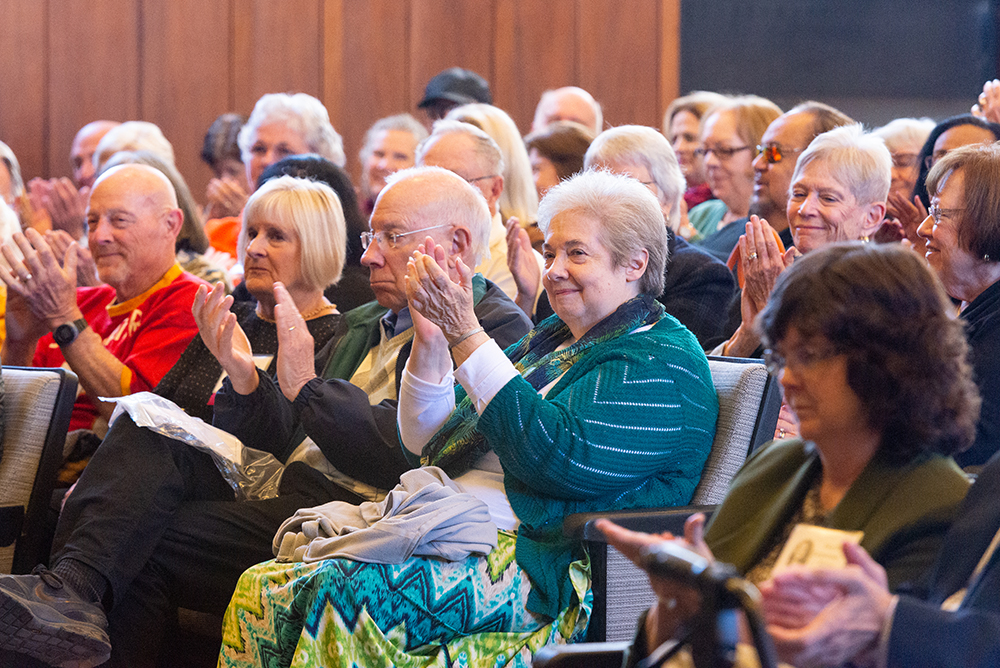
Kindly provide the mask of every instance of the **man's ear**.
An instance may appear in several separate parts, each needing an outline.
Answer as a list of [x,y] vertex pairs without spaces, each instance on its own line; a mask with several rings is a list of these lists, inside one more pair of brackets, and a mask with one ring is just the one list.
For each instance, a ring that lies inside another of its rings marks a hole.
[[183,213],[179,208],[174,208],[167,212],[164,218],[168,227],[168,231],[175,237],[179,234],[184,222]]
[[638,252],[626,263],[626,280],[630,282],[639,280],[644,274],[647,268],[649,260],[649,255],[647,249],[642,249]]
[[471,232],[467,227],[456,226],[453,230],[451,236],[451,246],[448,252],[454,257],[462,257],[464,262],[467,258],[472,244]]
[[489,203],[491,209],[496,206],[504,188],[504,179],[502,175],[498,175],[491,180],[491,195]]

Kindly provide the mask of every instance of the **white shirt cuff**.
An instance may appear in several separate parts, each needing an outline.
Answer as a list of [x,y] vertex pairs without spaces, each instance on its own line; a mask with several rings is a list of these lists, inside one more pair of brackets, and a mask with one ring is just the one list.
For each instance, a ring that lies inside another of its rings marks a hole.
[[401,378],[397,419],[401,440],[409,452],[420,455],[424,446],[446,421],[456,406],[454,390],[455,378],[450,369],[439,385],[419,378],[409,372],[408,360]]

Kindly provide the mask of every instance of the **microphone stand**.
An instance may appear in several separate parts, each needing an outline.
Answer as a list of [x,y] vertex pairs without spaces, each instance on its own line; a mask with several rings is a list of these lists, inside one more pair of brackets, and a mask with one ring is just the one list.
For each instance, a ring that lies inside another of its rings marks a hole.
[[641,668],[656,668],[676,653],[680,647],[690,644],[694,668],[732,668],[735,662],[736,646],[739,638],[738,611],[743,612],[749,626],[754,646],[758,654],[761,668],[777,668],[778,661],[773,642],[766,630],[760,607],[760,593],[752,584],[738,576],[733,566],[719,562],[711,563],[694,553],[669,543],[665,547],[655,546],[646,549],[645,562],[650,571],[662,577],[677,579],[698,589],[701,595],[701,606],[691,625],[691,631],[680,641],[669,640],[662,645],[640,664]]

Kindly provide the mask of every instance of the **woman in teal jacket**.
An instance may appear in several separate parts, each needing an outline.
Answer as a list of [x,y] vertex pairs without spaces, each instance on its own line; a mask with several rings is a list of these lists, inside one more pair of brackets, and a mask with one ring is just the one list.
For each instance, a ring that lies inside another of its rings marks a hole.
[[[556,313],[505,352],[483,333],[471,310],[471,271],[463,265],[443,267],[444,249],[420,248],[408,266],[408,295],[415,331],[413,350],[400,386],[399,433],[415,464],[439,466],[466,492],[483,501],[499,530],[497,545],[489,554],[455,562],[414,557],[399,565],[360,564],[337,558],[314,564],[264,564],[245,573],[229,611],[221,665],[243,666],[267,644],[277,658],[266,666],[284,666],[294,653],[296,665],[449,665],[456,659],[473,666],[509,661],[526,666],[534,649],[547,642],[583,637],[590,603],[583,546],[562,536],[562,520],[569,513],[685,504],[689,501],[712,443],[718,406],[707,362],[694,336],[666,313],[653,297],[661,291],[667,238],[656,198],[633,178],[589,171],[552,189],[539,208],[539,223],[545,234],[546,271],[543,280]],[[260,624],[249,611],[290,603],[280,622]]]

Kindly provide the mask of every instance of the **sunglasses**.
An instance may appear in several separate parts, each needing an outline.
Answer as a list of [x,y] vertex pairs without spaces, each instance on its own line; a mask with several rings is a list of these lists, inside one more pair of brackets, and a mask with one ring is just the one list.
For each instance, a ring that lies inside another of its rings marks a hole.
[[756,148],[758,154],[763,155],[766,161],[770,164],[775,164],[781,162],[784,158],[786,153],[791,154],[801,153],[804,149],[785,149],[776,144],[769,144],[765,145],[758,145]]

